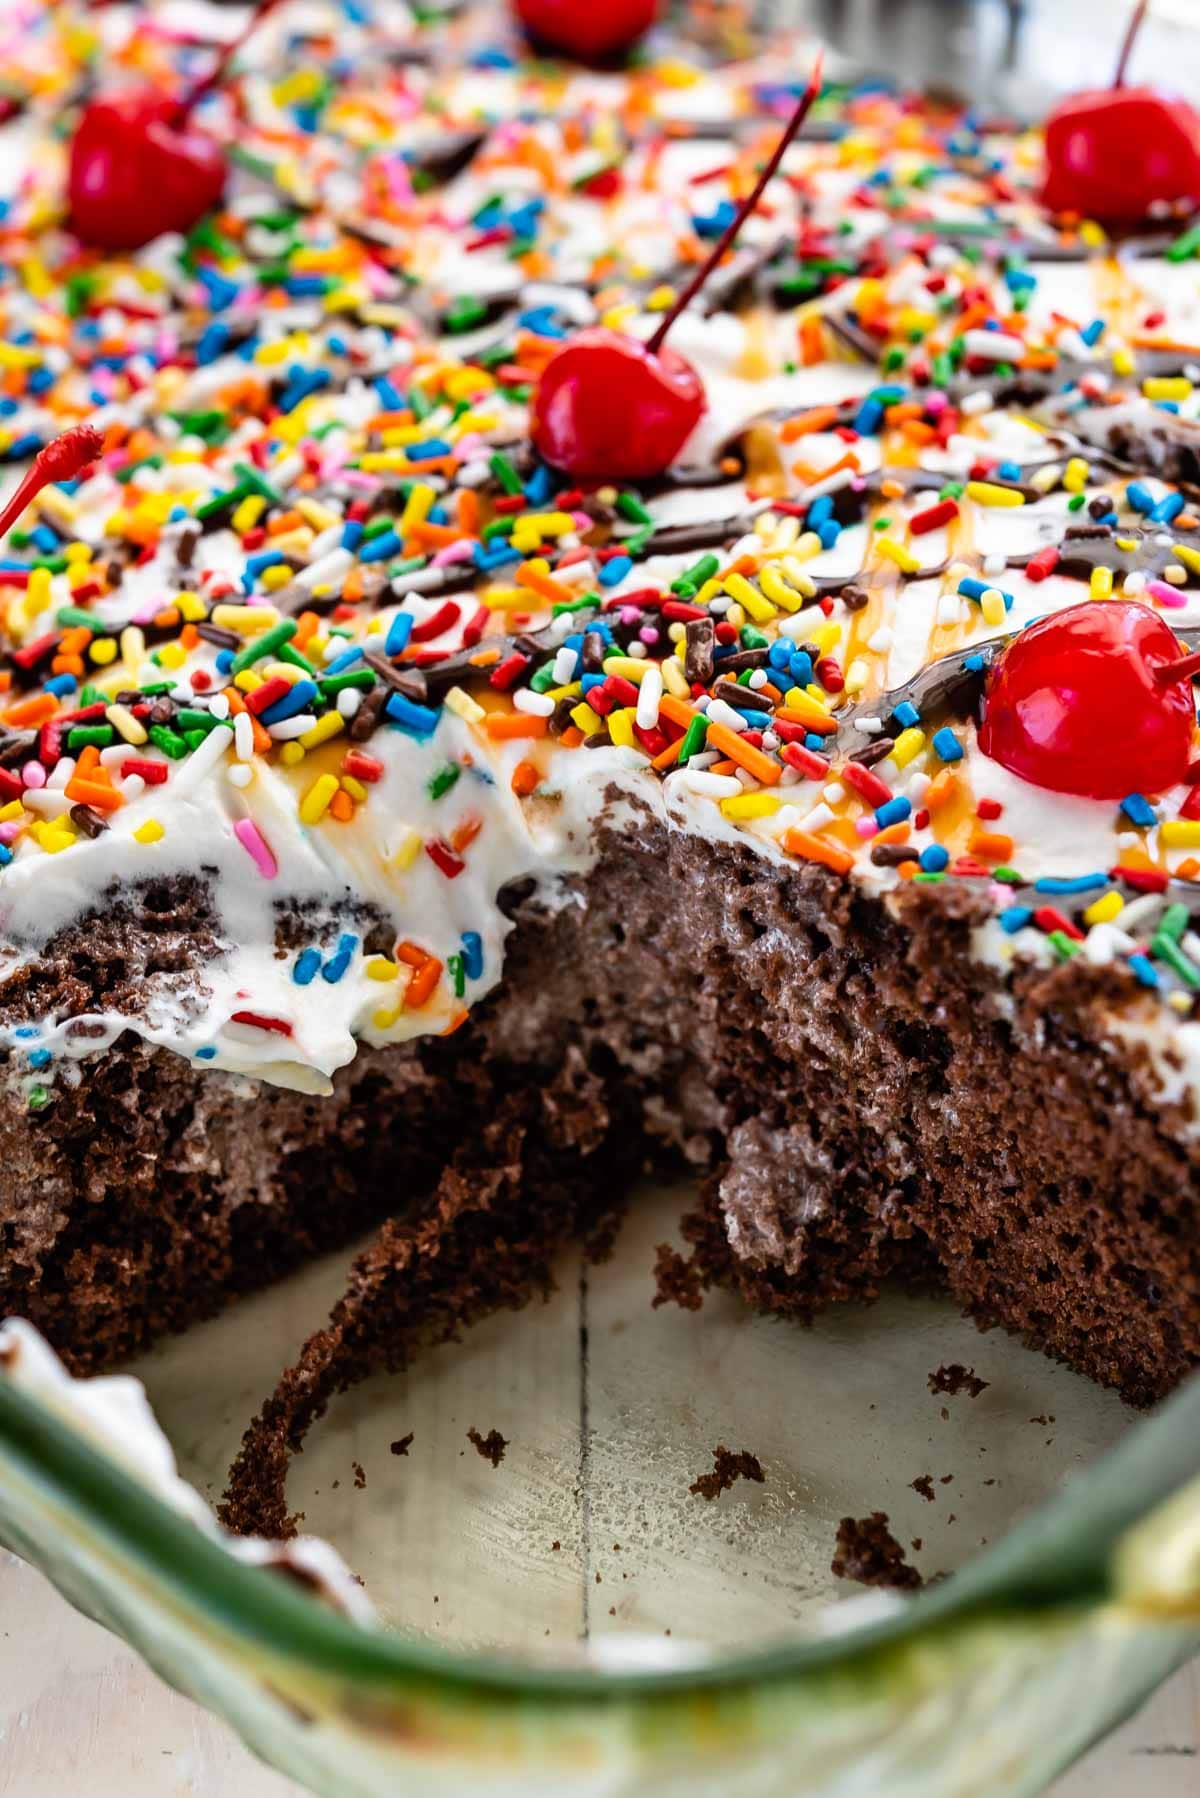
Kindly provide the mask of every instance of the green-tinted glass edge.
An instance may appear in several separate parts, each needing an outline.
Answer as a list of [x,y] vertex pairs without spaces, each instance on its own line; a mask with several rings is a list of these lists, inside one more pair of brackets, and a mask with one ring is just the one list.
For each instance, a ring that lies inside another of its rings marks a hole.
[[974,1614],[1021,1614],[1110,1596],[1114,1551],[1124,1535],[1200,1473],[1200,1379],[1198,1375],[1155,1415],[1134,1427],[1115,1449],[945,1584],[919,1596],[894,1613],[830,1635],[676,1669],[632,1672],[542,1668],[357,1626],[266,1570],[247,1567],[141,1486],[50,1411],[0,1378],[0,1469],[7,1460],[52,1503],[77,1513],[125,1557],[170,1588],[173,1600],[246,1645],[255,1643],[304,1669],[376,1689],[427,1681],[486,1702],[605,1703],[758,1686],[861,1661]]

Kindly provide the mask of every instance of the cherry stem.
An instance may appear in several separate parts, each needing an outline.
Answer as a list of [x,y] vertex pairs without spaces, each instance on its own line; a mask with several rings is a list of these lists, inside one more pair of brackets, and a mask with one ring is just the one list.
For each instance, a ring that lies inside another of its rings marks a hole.
[[18,487],[0,513],[0,536],[7,532],[38,493],[50,483],[74,479],[90,463],[96,460],[103,452],[103,439],[92,426],[79,425],[69,429],[40,450]]
[[1200,674],[1200,651],[1174,661],[1157,667],[1153,671],[1153,678],[1159,685],[1166,686]]
[[1126,31],[1120,52],[1113,82],[1114,89],[1119,89],[1124,85],[1127,69],[1136,41],[1149,10],[1149,0],[1138,0]]
[[199,101],[221,84],[231,63],[265,18],[281,4],[283,0],[260,0],[252,15],[243,28],[219,53],[212,69],[181,98],[178,109],[179,121],[185,120]]
[[778,168],[787,149],[795,137],[822,88],[822,55],[818,52],[807,87],[779,140],[750,194],[742,201],[734,218],[722,234],[713,249],[672,305],[646,345],[647,353],[653,355],[659,351],[668,332],[718,266],[758,204],[766,187]]

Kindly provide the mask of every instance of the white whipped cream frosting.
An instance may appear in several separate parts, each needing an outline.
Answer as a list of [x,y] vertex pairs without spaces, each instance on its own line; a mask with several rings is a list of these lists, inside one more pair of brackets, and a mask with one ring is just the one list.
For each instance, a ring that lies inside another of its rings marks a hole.
[[370,1623],[376,1614],[362,1587],[335,1549],[323,1539],[303,1535],[285,1543],[228,1534],[217,1522],[207,1502],[178,1472],[173,1449],[153,1414],[142,1381],[128,1375],[108,1375],[82,1379],[73,1378],[40,1334],[25,1321],[11,1318],[0,1322],[0,1376],[59,1420],[155,1497],[219,1543],[233,1558],[248,1565],[280,1568],[314,1588],[332,1605],[360,1623]]

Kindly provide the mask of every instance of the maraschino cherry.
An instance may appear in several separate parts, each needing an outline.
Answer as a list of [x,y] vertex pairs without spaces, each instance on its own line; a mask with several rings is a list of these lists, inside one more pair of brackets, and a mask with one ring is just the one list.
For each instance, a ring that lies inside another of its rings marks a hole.
[[1064,100],[1051,114],[1045,128],[1045,175],[1041,199],[1051,211],[1074,213],[1106,223],[1127,224],[1145,220],[1156,203],[1200,199],[1200,115],[1186,100],[1145,87],[1125,87],[1124,80],[1132,49],[1148,9],[1148,0],[1140,0],[1129,23],[1112,88],[1082,92]]
[[1041,619],[1020,632],[1001,657],[989,681],[978,741],[984,753],[1033,785],[1101,800],[1119,800],[1131,793],[1155,794],[1183,780],[1190,759],[1196,716],[1190,677],[1200,669],[1200,656],[1183,656],[1179,641],[1161,617],[1140,602],[1091,601]]
[[706,409],[704,386],[694,366],[663,342],[672,326],[716,268],[750,216],[821,89],[821,65],[819,56],[804,94],[752,190],[710,253],[646,343],[607,327],[591,327],[577,333],[545,364],[533,402],[532,434],[536,450],[546,462],[577,480],[644,480],[662,473],[675,459]]
[[69,222],[84,242],[104,250],[122,251],[140,248],[165,231],[187,232],[222,199],[228,171],[224,151],[214,138],[190,123],[195,105],[222,80],[229,64],[251,33],[281,0],[261,0],[246,26],[219,56],[211,73],[180,97],[140,88],[101,94],[84,108],[71,141],[68,174]]
[[0,511],[0,538],[8,531],[39,492],[51,483],[73,480],[103,452],[103,442],[99,433],[90,425],[78,425],[70,428],[41,449],[11,497]]
[[660,7],[660,0],[515,0],[515,11],[525,31],[534,44],[585,62],[604,60],[626,53],[653,26]]

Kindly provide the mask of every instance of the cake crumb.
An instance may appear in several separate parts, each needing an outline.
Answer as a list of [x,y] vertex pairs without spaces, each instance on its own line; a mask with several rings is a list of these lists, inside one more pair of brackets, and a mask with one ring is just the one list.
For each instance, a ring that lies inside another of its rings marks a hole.
[[669,1303],[674,1303],[686,1310],[697,1311],[702,1307],[703,1297],[701,1276],[694,1257],[687,1259],[668,1243],[662,1243],[656,1246],[654,1272],[656,1289],[651,1308],[656,1309]]
[[367,1483],[365,1470],[362,1464],[357,1461],[353,1461],[352,1466],[354,1477],[354,1488],[360,1490],[365,1488]]
[[734,1452],[720,1444],[713,1452],[714,1468],[712,1472],[698,1476],[688,1489],[691,1494],[702,1496],[707,1502],[718,1498],[721,1492],[730,1489],[738,1478],[761,1484],[766,1480],[758,1458],[749,1451]]
[[415,1433],[411,1432],[390,1444],[390,1453],[395,1456],[407,1457]]
[[490,1430],[485,1438],[475,1427],[471,1426],[467,1432],[467,1437],[482,1458],[489,1461],[494,1468],[498,1468],[509,1445],[508,1441],[495,1429]]
[[911,1489],[915,1491],[924,1499],[929,1502],[934,1502],[935,1498],[932,1482],[932,1475],[927,1473],[910,1482]]
[[977,1376],[973,1367],[969,1368],[958,1362],[942,1365],[928,1376],[928,1385],[931,1393],[955,1396],[964,1391],[973,1399],[977,1397],[988,1387],[989,1383]]
[[876,1511],[861,1519],[844,1517],[838,1525],[836,1549],[830,1568],[836,1577],[852,1580],[865,1585],[912,1591],[923,1584],[921,1574],[906,1561],[903,1547],[890,1532],[888,1513]]

